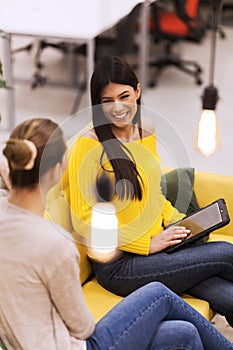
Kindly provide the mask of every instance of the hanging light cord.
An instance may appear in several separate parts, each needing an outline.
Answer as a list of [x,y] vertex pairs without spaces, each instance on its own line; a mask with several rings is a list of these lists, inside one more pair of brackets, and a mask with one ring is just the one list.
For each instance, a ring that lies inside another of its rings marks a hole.
[[216,52],[216,47],[217,35],[221,9],[221,0],[213,0],[213,15],[212,28],[211,49],[210,60],[209,79],[209,83],[210,85],[214,85],[214,72],[215,68]]

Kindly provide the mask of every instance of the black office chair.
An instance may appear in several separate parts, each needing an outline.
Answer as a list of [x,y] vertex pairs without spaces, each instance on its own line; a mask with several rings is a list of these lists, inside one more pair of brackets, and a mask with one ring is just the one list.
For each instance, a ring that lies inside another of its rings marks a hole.
[[167,8],[167,1],[156,1],[151,4],[151,13],[153,20],[153,30],[155,43],[162,43],[164,47],[164,50],[161,57],[155,58],[150,64],[150,66],[156,69],[149,84],[151,86],[155,86],[163,70],[167,67],[172,66],[194,77],[196,84],[202,84],[201,74],[202,70],[200,64],[192,60],[185,60],[173,52],[173,48],[178,42],[185,41],[200,43],[205,34],[204,25],[200,19],[198,10],[199,0],[172,0],[172,6]]
[[[227,35],[226,36],[226,32],[223,26],[221,25],[225,24],[223,20],[223,8],[224,6],[223,5],[225,1],[221,0],[200,0],[200,9],[204,14],[205,12],[205,26],[207,30],[212,30],[213,23],[212,25],[213,19],[213,8],[214,2],[219,1],[221,2],[221,5],[218,5],[222,8],[221,13],[222,11],[222,19],[218,24],[217,33],[218,33],[220,38],[223,39],[225,39]],[[233,0],[229,0],[231,1],[233,1]]]
[[222,3],[222,12],[221,23],[224,25],[228,25],[233,26],[233,0],[223,0]]

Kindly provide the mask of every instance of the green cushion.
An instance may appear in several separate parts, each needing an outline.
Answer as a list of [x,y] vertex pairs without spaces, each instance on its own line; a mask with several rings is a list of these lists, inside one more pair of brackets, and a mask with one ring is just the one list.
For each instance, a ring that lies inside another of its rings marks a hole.
[[0,338],[0,349],[7,350],[7,349],[3,343],[2,342]]
[[[163,175],[161,179],[161,186],[162,192],[165,196],[178,211],[187,215],[187,216],[197,211],[200,207],[197,201],[195,193],[193,188],[194,180],[194,168],[178,168]],[[207,241],[209,236],[207,236],[202,239],[198,240],[195,244]]]
[[194,180],[194,168],[179,168],[162,175],[161,184],[162,192],[164,195],[179,212],[189,215],[196,211],[200,208],[197,201],[193,188]]

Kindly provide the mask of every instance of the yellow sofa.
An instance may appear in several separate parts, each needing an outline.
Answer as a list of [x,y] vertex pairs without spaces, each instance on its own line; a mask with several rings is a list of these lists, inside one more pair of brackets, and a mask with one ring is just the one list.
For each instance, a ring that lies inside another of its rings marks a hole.
[[[97,321],[122,299],[122,298],[109,292],[102,287],[93,276],[90,264],[87,258],[85,247],[77,243],[77,246],[81,255],[81,261],[80,265],[81,275],[81,282],[83,286],[83,291],[88,305],[96,321]],[[195,171],[194,184],[194,189],[198,202],[201,207],[209,204],[219,198],[224,198],[226,201],[230,216],[233,216],[233,177],[208,173]],[[68,232],[72,233],[72,227],[68,203],[67,204],[60,182],[55,187],[51,189],[47,196],[46,211],[45,216],[50,220],[64,227]],[[214,314],[210,308],[208,303],[183,294],[182,296],[185,300],[202,314],[210,321]],[[213,241],[220,240],[228,241],[233,243],[233,220],[228,225],[211,234],[209,240]]]

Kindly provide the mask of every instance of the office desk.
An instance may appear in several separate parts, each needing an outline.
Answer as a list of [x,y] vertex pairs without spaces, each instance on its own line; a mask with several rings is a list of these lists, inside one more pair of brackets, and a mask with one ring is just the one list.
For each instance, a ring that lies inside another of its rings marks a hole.
[[[77,43],[87,43],[87,62],[86,66],[87,74],[87,83],[89,83],[94,66],[95,37],[114,26],[119,20],[130,12],[137,4],[142,2],[146,4],[147,0],[62,0],[8,0],[1,3],[0,29],[5,32],[8,40],[4,40],[4,53],[3,66],[6,80],[10,86],[13,86],[12,68],[11,59],[11,35],[29,36],[41,39],[52,38]],[[13,89],[8,92],[8,114],[7,118],[10,130],[15,124],[14,111],[14,98]],[[144,44],[141,46],[140,70],[141,80],[145,77],[145,47],[146,38],[140,41]],[[145,25],[141,25],[141,32],[143,36],[146,36]],[[145,12],[141,17],[145,19],[146,6],[142,6],[142,11]],[[143,81],[140,82],[143,86]]]

